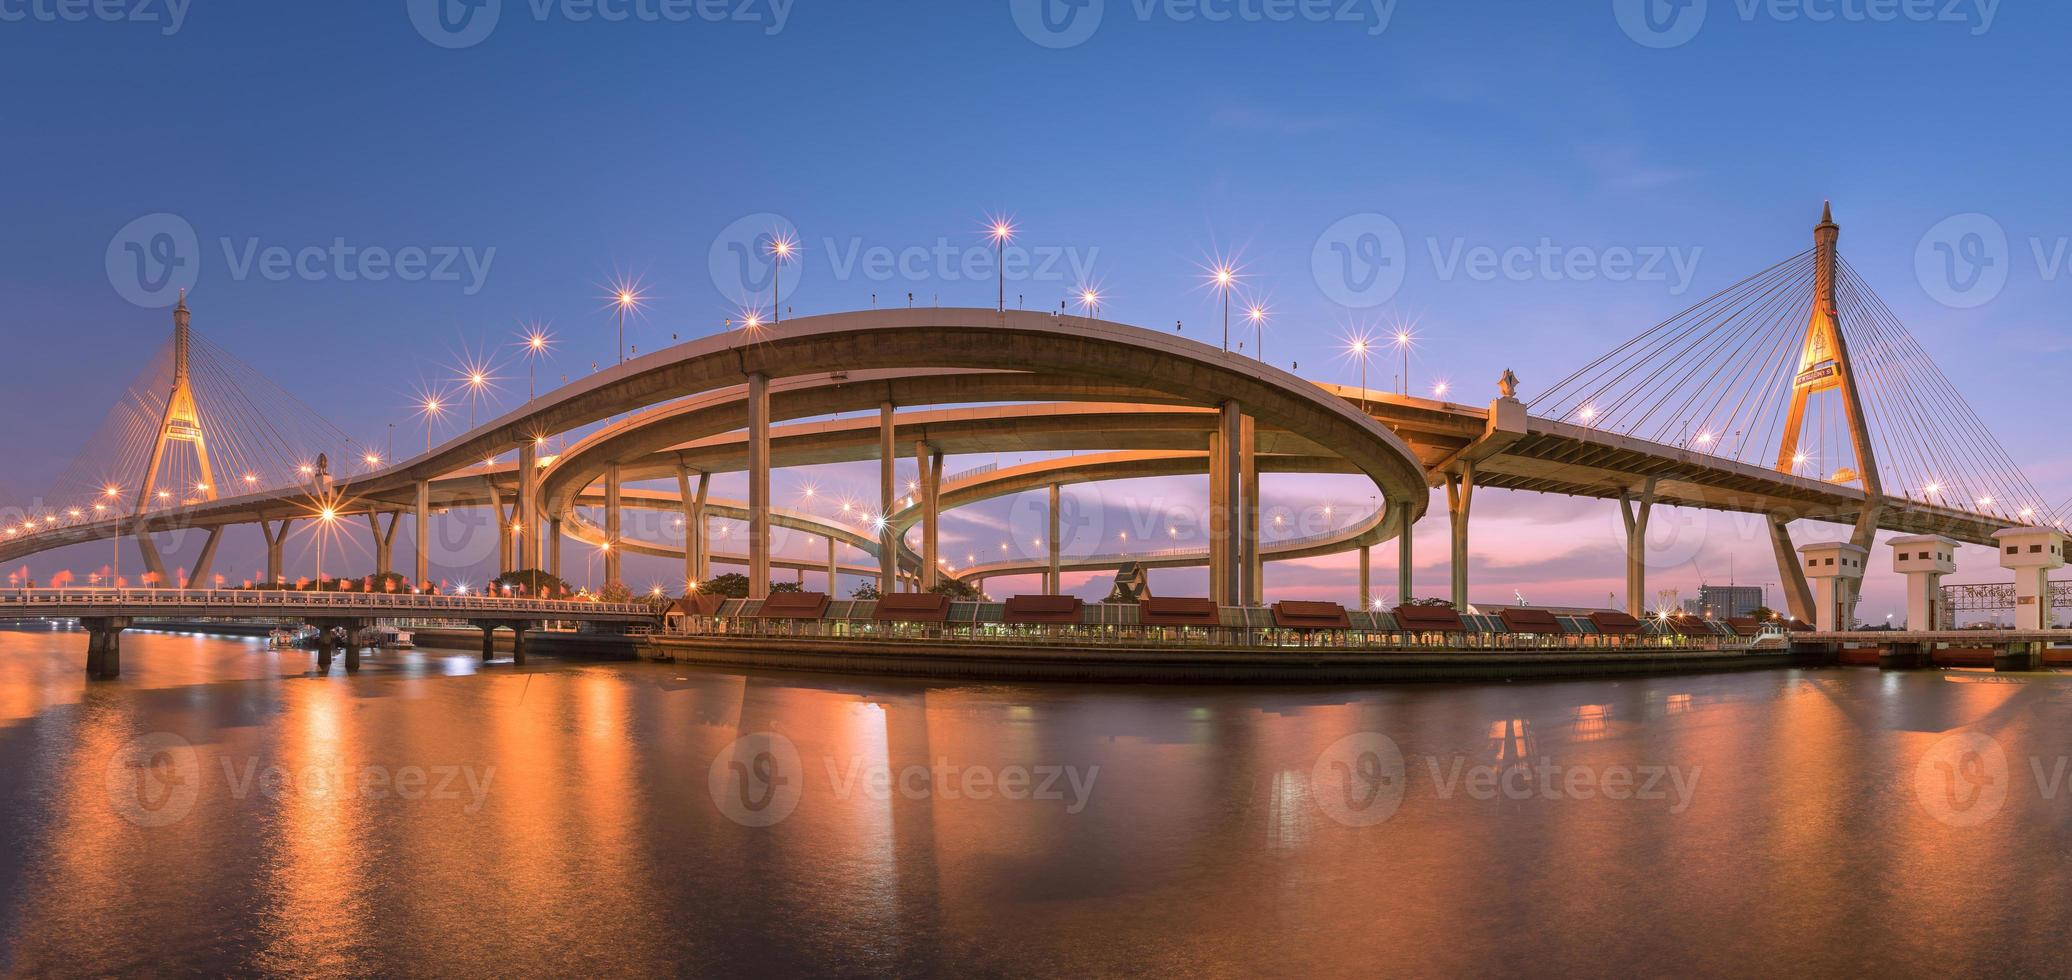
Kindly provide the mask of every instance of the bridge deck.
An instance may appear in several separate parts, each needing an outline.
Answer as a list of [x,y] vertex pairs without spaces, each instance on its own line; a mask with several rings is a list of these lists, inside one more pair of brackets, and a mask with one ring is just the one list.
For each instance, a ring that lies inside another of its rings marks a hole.
[[623,623],[651,623],[658,617],[647,604],[508,597],[369,593],[67,588],[14,590],[0,593],[0,619],[107,617],[148,618],[186,617],[220,619],[255,618],[358,618],[539,619]]

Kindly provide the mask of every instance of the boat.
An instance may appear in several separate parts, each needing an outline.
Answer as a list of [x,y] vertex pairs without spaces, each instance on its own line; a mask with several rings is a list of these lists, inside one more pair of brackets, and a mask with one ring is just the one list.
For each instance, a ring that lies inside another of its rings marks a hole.
[[363,630],[355,638],[363,647],[389,649],[414,649],[414,640],[411,633],[389,624],[380,624]]

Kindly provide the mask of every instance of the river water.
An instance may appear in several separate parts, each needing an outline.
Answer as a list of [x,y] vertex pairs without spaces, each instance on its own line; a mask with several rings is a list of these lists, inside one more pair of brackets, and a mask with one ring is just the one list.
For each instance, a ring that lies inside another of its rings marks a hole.
[[121,681],[88,684],[81,633],[0,632],[0,972],[23,976],[134,973],[365,975],[1538,975],[1583,973],[2013,975],[2063,973],[2072,914],[2072,676],[1858,670],[1778,671],[1552,683],[1391,686],[1343,689],[961,684],[700,670],[661,664],[478,664],[470,653],[385,653],[356,675],[315,676],[310,655],[228,637],[128,634]]

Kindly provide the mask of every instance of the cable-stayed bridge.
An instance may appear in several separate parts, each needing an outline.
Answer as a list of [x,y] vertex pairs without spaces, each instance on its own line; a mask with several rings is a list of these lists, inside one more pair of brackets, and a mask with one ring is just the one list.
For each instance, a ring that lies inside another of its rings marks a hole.
[[[687,584],[709,580],[714,560],[745,563],[754,589],[768,589],[771,568],[823,566],[772,554],[773,526],[823,535],[828,575],[875,570],[882,592],[930,589],[942,579],[1040,572],[1053,593],[1066,566],[1056,487],[1152,475],[1208,476],[1207,549],[1181,556],[1162,548],[1070,559],[1072,570],[1137,563],[1209,565],[1212,599],[1227,606],[1259,604],[1269,558],[1358,550],[1365,603],[1373,547],[1398,541],[1398,596],[1413,596],[1411,535],[1441,487],[1451,530],[1453,600],[1468,605],[1467,552],[1476,489],[1495,488],[1619,500],[1626,518],[1630,612],[1646,608],[1645,540],[1656,505],[1752,513],[1768,519],[1789,606],[1799,619],[1852,623],[1856,587],[1809,568],[1788,527],[1801,519],[1849,525],[1859,565],[1880,530],[1992,546],[2007,528],[2061,528],[2060,520],[1924,350],[1839,255],[1840,227],[1824,214],[1812,248],[1711,296],[1532,395],[1506,370],[1495,402],[1479,407],[1312,382],[1246,357],[1161,332],[1084,317],[994,309],[878,309],[759,324],[652,353],[545,394],[412,460],[385,461],[192,330],[184,301],[176,311],[174,336],[58,487],[54,506],[0,533],[0,564],[81,542],[134,538],[151,585],[206,584],[222,527],[258,523],[269,542],[268,580],[286,581],[279,545],[296,522],[365,522],[380,572],[396,571],[392,540],[406,517],[421,531],[453,508],[494,508],[503,568],[558,571],[565,537],[596,545],[615,583],[624,552],[682,556]],[[1261,472],[1364,473],[1384,503],[1333,532],[1273,541],[1260,524],[1258,482]],[[1044,487],[1052,488],[1051,525],[1031,556],[961,563],[940,552],[942,508]],[[875,459],[880,465],[879,498],[838,517],[783,512],[770,502],[771,468]],[[946,482],[943,457],[1008,451],[1094,454],[1034,468],[980,469]],[[682,543],[629,539],[622,517],[631,508],[675,510],[687,529]],[[174,528],[206,528],[207,544],[192,568],[167,570],[152,535]],[[743,555],[717,555],[710,526],[719,517],[747,523]],[[748,499],[722,502],[709,496],[714,473],[746,473]],[[412,582],[428,585],[427,533],[418,533]],[[921,477],[903,491],[892,478],[899,459],[912,458]],[[626,483],[674,479],[676,494],[629,490]],[[844,566],[843,548],[870,561]]]

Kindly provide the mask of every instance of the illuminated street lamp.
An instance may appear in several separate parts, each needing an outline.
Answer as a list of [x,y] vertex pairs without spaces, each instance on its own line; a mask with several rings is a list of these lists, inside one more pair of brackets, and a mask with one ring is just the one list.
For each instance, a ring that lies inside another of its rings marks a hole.
[[1090,318],[1097,316],[1102,298],[1097,288],[1091,287],[1081,287],[1078,298]]
[[1221,293],[1223,310],[1223,348],[1226,352],[1230,350],[1229,331],[1230,293],[1240,276],[1239,271],[1227,262],[1219,262],[1210,269],[1210,282]]
[[1263,324],[1271,315],[1264,305],[1258,302],[1252,302],[1246,312],[1246,318],[1255,327],[1255,357],[1262,362],[1264,361],[1263,348]]
[[1348,356],[1357,360],[1360,366],[1361,403],[1363,412],[1369,411],[1368,400],[1367,367],[1374,346],[1368,337],[1362,334],[1353,336],[1346,341],[1345,351]]
[[625,324],[628,313],[637,310],[642,299],[636,284],[622,283],[615,289],[612,299],[617,315],[619,350],[618,363],[623,364],[626,359]]
[[528,364],[528,402],[536,398],[537,362],[550,352],[552,345],[551,335],[541,326],[533,325],[522,340],[523,352]]
[[797,243],[792,239],[780,234],[773,234],[770,242],[767,247],[772,259],[773,294],[772,323],[780,323],[782,314],[781,299],[781,270],[784,263],[790,260],[797,250]]
[[995,218],[989,229],[989,234],[996,247],[996,271],[998,282],[998,296],[997,311],[1004,313],[1004,282],[1005,278],[1004,257],[1004,247],[1013,237],[1015,230],[1008,218]]
[[1407,329],[1398,329],[1394,335],[1393,342],[1400,352],[1402,357],[1402,372],[1399,378],[1399,394],[1407,396],[1408,384],[1408,358],[1415,339],[1414,333]]

